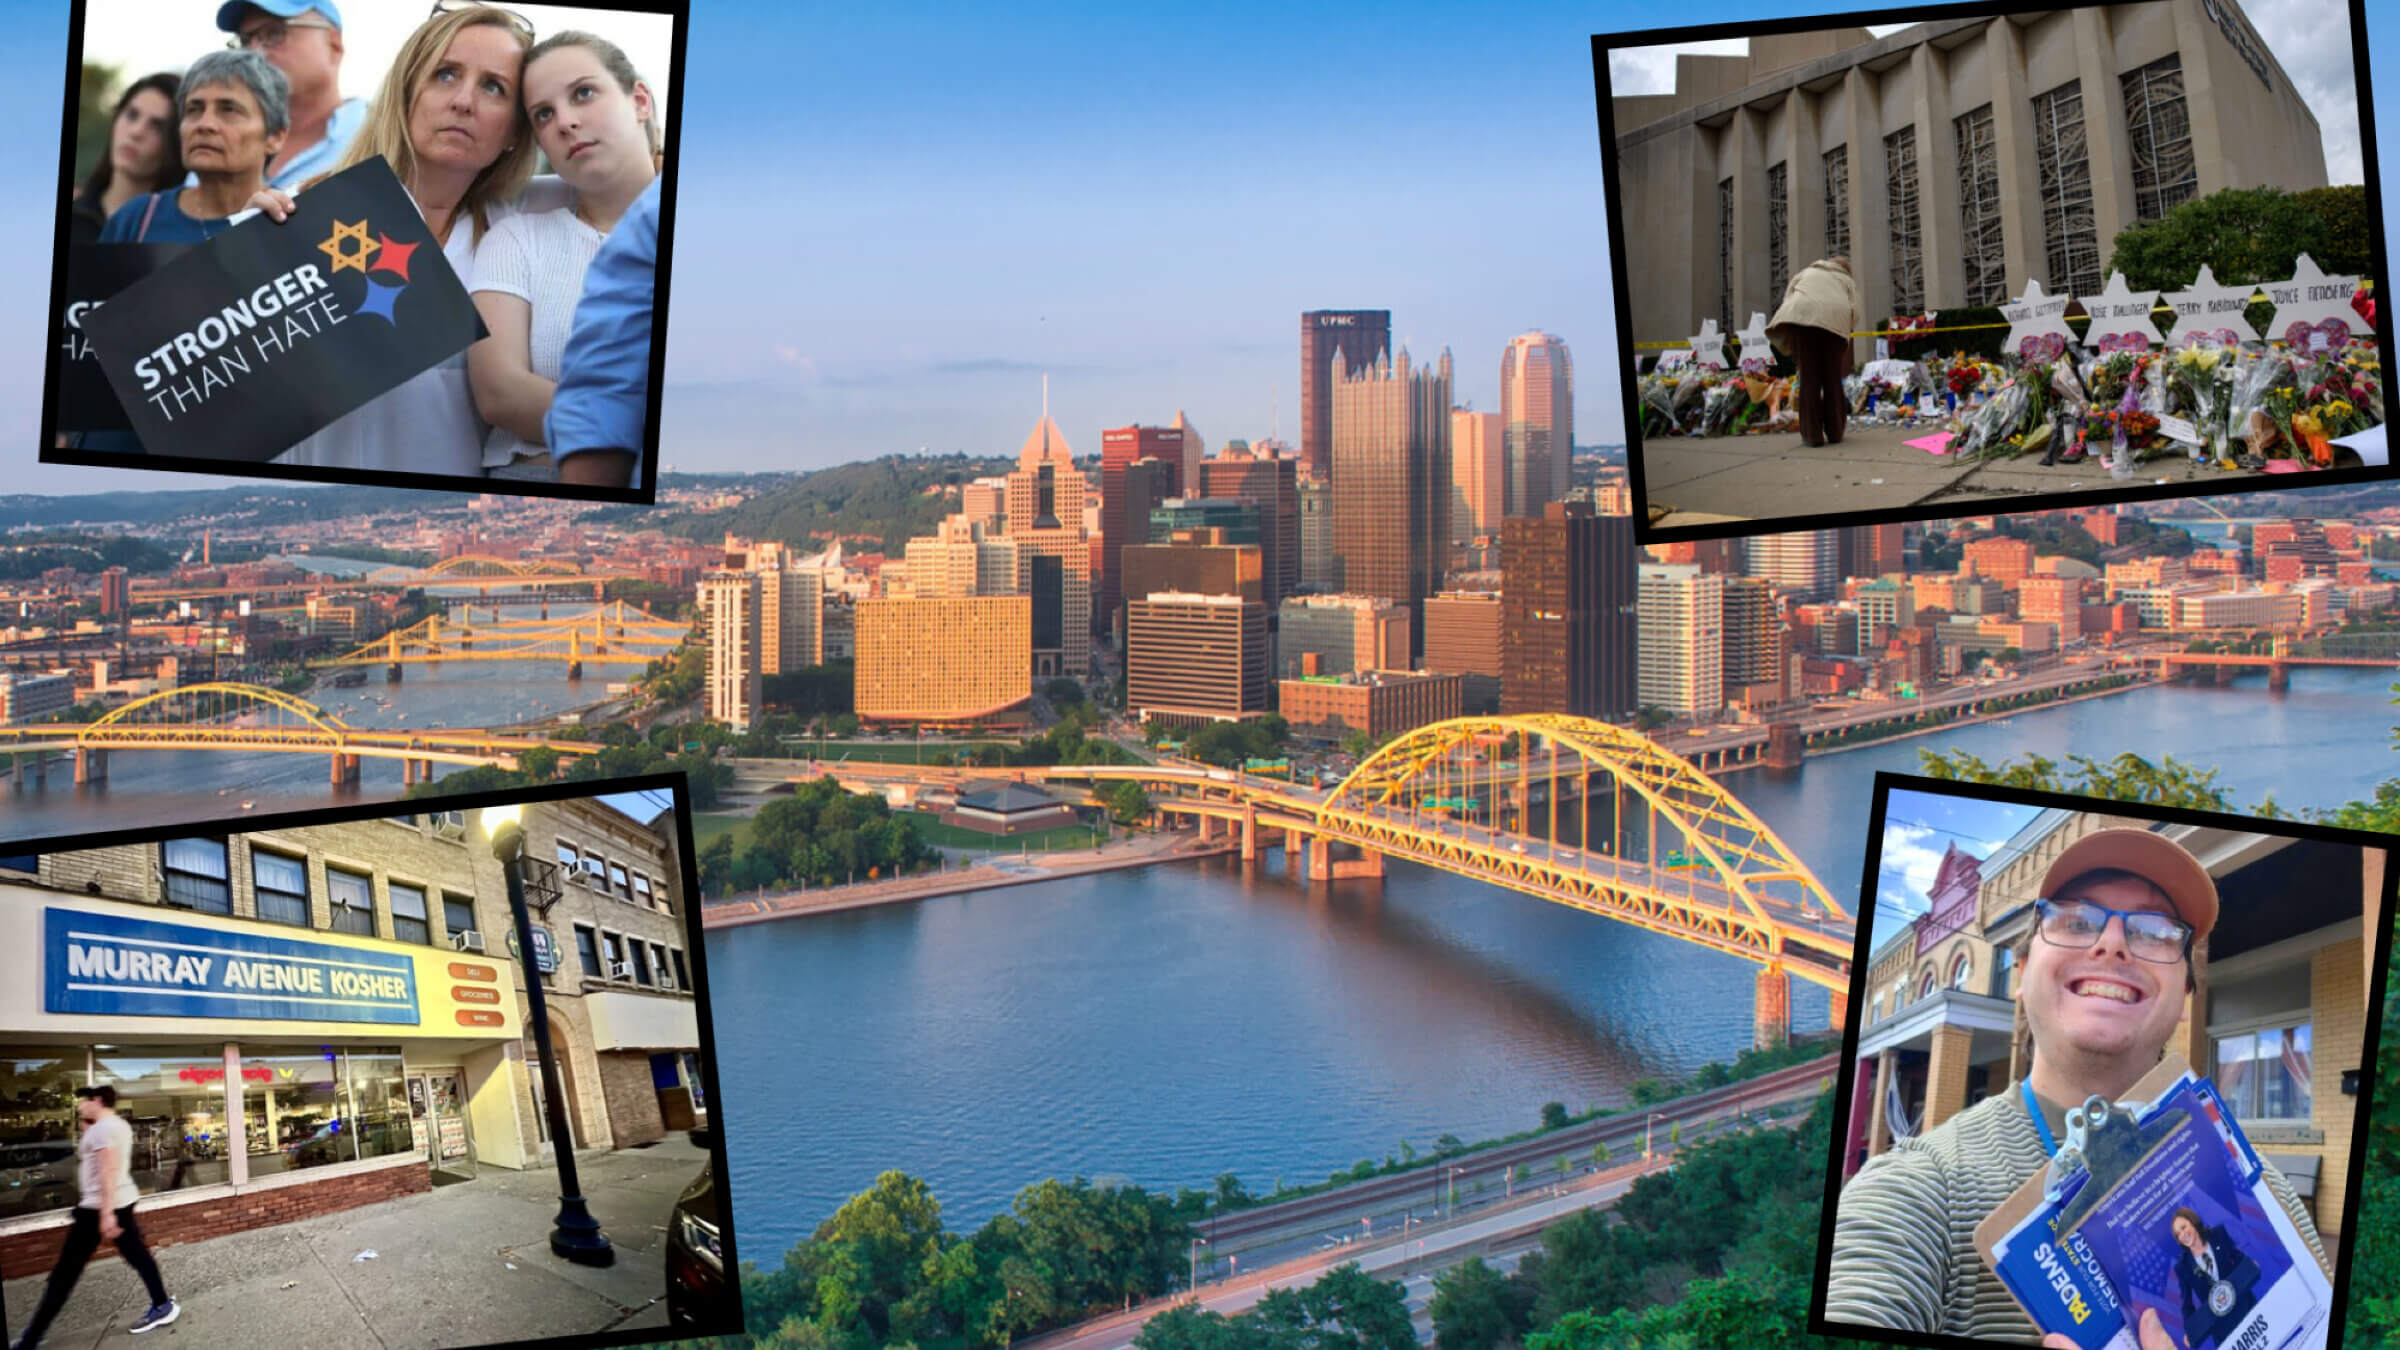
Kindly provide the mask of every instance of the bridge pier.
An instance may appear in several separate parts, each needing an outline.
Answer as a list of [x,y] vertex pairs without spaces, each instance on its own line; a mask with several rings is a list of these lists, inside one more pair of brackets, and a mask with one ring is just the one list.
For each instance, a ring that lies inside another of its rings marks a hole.
[[107,780],[107,750],[78,747],[75,751],[73,782],[78,785]]
[[335,787],[358,783],[360,774],[360,757],[354,754],[336,754],[331,757],[330,783]]
[[1330,868],[1330,879],[1381,879],[1385,873],[1383,854],[1369,849],[1362,849],[1359,859],[1334,861]]
[[403,681],[403,665],[396,660],[387,665],[385,675],[387,683],[398,683]]
[[1790,977],[1779,964],[1769,964],[1758,973],[1756,980],[1754,1026],[1754,1042],[1758,1049],[1773,1049],[1788,1044],[1790,1037]]
[[1805,736],[1798,722],[1783,721],[1770,724],[1763,759],[1768,768],[1795,769],[1801,767],[1805,754]]
[[1258,858],[1258,832],[1255,802],[1245,801],[1243,818],[1241,824],[1241,858],[1245,864],[1255,863]]
[[583,677],[583,666],[581,661],[569,661],[567,668],[567,679],[572,682],[580,681]]
[[2268,677],[2268,688],[2272,691],[2288,691],[2290,680],[2289,665],[2277,661],[2269,666]]
[[1330,842],[1325,836],[1319,835],[1308,840],[1307,863],[1307,877],[1311,884],[1331,880]]
[[404,786],[412,786],[417,783],[419,761],[413,758],[407,758],[402,761],[404,778]]
[[1842,1031],[1846,1027],[1848,995],[1846,990],[1838,990],[1831,993],[1829,1021],[1832,1028],[1837,1031]]

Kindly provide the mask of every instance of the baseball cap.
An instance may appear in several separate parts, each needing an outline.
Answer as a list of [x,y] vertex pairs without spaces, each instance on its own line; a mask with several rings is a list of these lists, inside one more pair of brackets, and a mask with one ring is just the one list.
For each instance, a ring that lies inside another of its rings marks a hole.
[[245,10],[255,9],[281,19],[289,20],[312,10],[322,14],[337,29],[341,28],[342,20],[333,0],[227,0],[217,12],[217,26],[227,33],[238,33]]
[[2046,897],[2075,876],[2100,868],[2117,869],[2145,878],[2165,894],[2180,918],[2193,927],[2195,940],[2206,936],[2213,928],[2220,906],[2215,884],[2197,858],[2175,841],[2146,829],[2121,827],[2097,830],[2071,844],[2044,873],[2039,891]]
[[102,1084],[94,1086],[87,1086],[76,1089],[75,1095],[80,1099],[98,1099],[105,1107],[114,1108],[117,1095],[113,1085]]

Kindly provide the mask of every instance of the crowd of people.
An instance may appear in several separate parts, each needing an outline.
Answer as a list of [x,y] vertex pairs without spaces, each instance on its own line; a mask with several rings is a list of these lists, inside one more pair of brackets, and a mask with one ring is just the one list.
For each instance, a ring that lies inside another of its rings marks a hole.
[[[602,37],[574,30],[541,35],[524,15],[492,5],[443,0],[401,46],[372,100],[340,97],[343,27],[336,0],[226,0],[215,17],[229,40],[185,69],[136,81],[117,102],[106,151],[80,185],[71,206],[75,243],[201,243],[259,213],[281,223],[313,181],[381,156],[402,184],[471,297],[490,336],[321,428],[271,463],[614,486],[636,484],[646,415],[664,108],[621,48]],[[86,433],[85,448],[138,450],[130,433]]]

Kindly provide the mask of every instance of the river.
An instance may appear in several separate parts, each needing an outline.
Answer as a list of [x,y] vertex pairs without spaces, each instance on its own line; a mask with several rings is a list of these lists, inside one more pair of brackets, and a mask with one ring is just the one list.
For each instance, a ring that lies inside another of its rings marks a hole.
[[[1324,1180],[1330,1171],[1452,1134],[1468,1140],[1531,1128],[1543,1103],[1620,1104],[1637,1079],[1680,1075],[1750,1044],[1753,966],[1667,938],[1426,869],[1396,864],[1381,886],[1341,882],[1315,897],[1269,868],[1245,877],[1237,862],[1207,860],[712,932],[706,946],[738,1234],[746,1257],[765,1266],[887,1167],[928,1179],[953,1229],[974,1228],[1045,1176],[1121,1177],[1153,1190],[1200,1186],[1231,1170],[1254,1192]],[[2253,678],[2231,688],[2159,686],[1810,759],[1799,772],[1735,771],[1722,777],[1839,897],[1855,896],[1875,772],[1918,772],[1921,748],[1961,748],[1989,760],[2129,745],[2211,768],[2243,808],[2274,790],[2285,807],[2337,805],[2400,773],[2389,745],[2390,671],[2302,668],[2282,695]],[[1826,993],[1806,984],[1795,989],[1795,1025],[1825,1026]]]
[[[115,750],[108,752],[108,778],[79,788],[65,759],[52,760],[46,780],[0,779],[0,839],[20,839],[173,821],[193,821],[399,797],[405,790],[401,760],[362,757],[359,783],[336,790],[330,783],[330,758],[318,754]],[[407,665],[400,683],[387,683],[382,667],[365,667],[367,683],[353,688],[334,688],[329,675],[302,698],[360,728],[430,729],[505,725],[543,718],[606,698],[606,686],[639,670],[629,665],[591,665],[582,681],[568,681],[564,661],[509,660]],[[561,620],[591,611],[590,600],[551,603],[550,616]],[[502,605],[504,618],[538,618],[539,605]],[[474,606],[478,621],[489,615],[488,606]]]

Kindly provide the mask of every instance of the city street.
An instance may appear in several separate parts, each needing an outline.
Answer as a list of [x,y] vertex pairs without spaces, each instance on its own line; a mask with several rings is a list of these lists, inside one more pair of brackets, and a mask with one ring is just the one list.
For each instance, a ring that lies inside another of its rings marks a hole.
[[[1853,420],[1840,444],[1809,449],[1795,432],[1724,437],[1658,437],[1645,439],[1639,449],[1645,504],[1654,514],[1663,506],[1670,513],[1651,522],[1660,529],[1728,520],[1790,519],[1797,529],[1814,517],[1862,510],[1936,504],[2006,510],[2014,497],[2100,491],[2123,486],[2226,482],[2267,476],[2199,467],[2180,457],[2159,458],[2138,466],[2134,478],[2120,485],[2103,462],[2042,466],[2039,453],[2016,459],[1961,461],[1904,444],[1934,433],[1935,428],[1867,424]],[[2268,482],[2304,484],[2305,474]]]
[[[182,1309],[180,1319],[137,1342],[126,1329],[148,1302],[133,1271],[112,1256],[92,1262],[48,1333],[44,1345],[69,1350],[106,1346],[339,1345],[390,1350],[479,1345],[667,1325],[663,1256],[672,1205],[709,1158],[679,1133],[647,1148],[578,1153],[577,1164],[589,1209],[617,1251],[613,1267],[580,1267],[551,1254],[547,1238],[558,1207],[558,1173],[550,1169],[516,1172],[486,1165],[478,1178],[389,1202],[155,1250],[163,1278]],[[47,1276],[9,1278],[1,1288],[11,1338],[30,1318]]]

